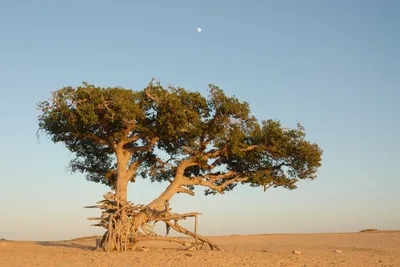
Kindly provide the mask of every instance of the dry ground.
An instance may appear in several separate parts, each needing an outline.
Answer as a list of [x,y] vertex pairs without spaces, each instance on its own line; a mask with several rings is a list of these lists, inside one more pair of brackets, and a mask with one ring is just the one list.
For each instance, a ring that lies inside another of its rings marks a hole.
[[[142,266],[288,266],[400,266],[400,231],[381,231],[377,232],[330,234],[284,234],[240,236],[210,237],[224,249],[224,252],[210,251],[202,251],[190,252],[182,250],[178,245],[158,241],[144,242],[138,245],[147,247],[150,251],[132,251],[124,253],[93,252],[96,240],[92,238],[68,241],[50,242],[0,241],[0,266],[10,267],[15,266],[98,266],[117,267]],[[299,255],[293,254],[294,250],[303,252]],[[336,253],[335,250],[342,250],[344,253]]]

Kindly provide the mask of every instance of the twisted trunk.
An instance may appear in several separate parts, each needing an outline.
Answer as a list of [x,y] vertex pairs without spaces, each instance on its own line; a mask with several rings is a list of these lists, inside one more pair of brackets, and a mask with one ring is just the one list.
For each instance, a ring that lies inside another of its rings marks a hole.
[[135,217],[134,224],[136,229],[137,229],[142,225],[148,222],[153,214],[153,212],[159,212],[163,211],[166,207],[166,203],[177,193],[180,187],[181,186],[179,177],[175,177],[173,181],[160,196],[153,200],[152,202],[145,206],[144,211],[142,211]]
[[[104,234],[101,246],[107,251],[125,251],[131,245],[135,246],[139,241],[144,240],[148,237],[138,237],[137,232],[141,227],[147,235],[147,224],[152,221],[165,217],[169,211],[168,202],[175,194],[182,191],[182,187],[185,183],[183,173],[187,165],[183,164],[177,169],[175,178],[162,194],[147,205],[141,208],[135,212],[129,211],[129,206],[134,207],[127,202],[127,188],[131,175],[129,171],[119,168],[118,173],[115,196],[117,205],[115,214],[107,219],[108,231]],[[199,249],[205,244],[209,244],[210,248],[220,250],[216,245],[206,238],[189,231],[178,224],[176,219],[174,224],[167,220],[165,222],[167,226],[181,233],[195,237],[196,243],[188,247],[191,249]],[[169,238],[149,237],[154,239],[161,240],[170,241]],[[187,246],[186,242],[181,243],[185,246]],[[200,240],[201,244],[196,240]],[[176,239],[172,241],[177,242]]]

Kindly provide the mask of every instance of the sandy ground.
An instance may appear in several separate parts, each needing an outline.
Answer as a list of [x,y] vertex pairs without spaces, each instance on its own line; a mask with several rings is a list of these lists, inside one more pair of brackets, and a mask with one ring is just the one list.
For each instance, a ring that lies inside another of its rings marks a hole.
[[[219,244],[225,251],[201,251],[189,252],[176,245],[165,242],[151,241],[138,244],[150,249],[146,251],[131,251],[123,253],[110,253],[93,251],[95,247],[95,238],[71,241],[45,242],[0,241],[0,266],[92,266],[122,267],[135,266],[273,266],[400,266],[400,231],[385,231],[381,232],[330,234],[298,234],[239,236],[211,237],[211,239]],[[300,255],[292,253],[294,250],[301,251]],[[342,253],[334,252],[341,249]]]

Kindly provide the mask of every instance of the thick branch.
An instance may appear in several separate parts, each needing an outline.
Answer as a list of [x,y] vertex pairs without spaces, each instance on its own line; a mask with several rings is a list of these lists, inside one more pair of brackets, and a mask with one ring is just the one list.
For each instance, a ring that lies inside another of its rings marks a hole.
[[188,194],[192,196],[196,195],[195,194],[192,190],[182,187],[180,187],[177,192],[178,193],[184,193]]
[[141,163],[141,161],[139,160],[137,161],[136,161],[130,164],[129,168],[128,169],[127,174],[129,177],[130,180],[131,178],[136,171],[139,166]]
[[222,194],[224,194],[224,189],[228,186],[235,183],[247,181],[250,178],[246,177],[239,177],[231,179],[226,181],[220,185],[216,185],[213,183],[217,180],[208,180],[202,179],[205,177],[197,177],[190,179],[186,178],[184,182],[183,181],[183,185],[199,185],[207,187]]
[[211,150],[202,157],[205,160],[207,160],[211,158],[215,158],[221,155],[223,151],[224,150]]

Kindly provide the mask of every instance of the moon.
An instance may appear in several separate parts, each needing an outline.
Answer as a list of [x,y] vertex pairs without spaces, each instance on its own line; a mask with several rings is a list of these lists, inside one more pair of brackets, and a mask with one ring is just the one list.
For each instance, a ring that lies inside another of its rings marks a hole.
[[200,33],[201,32],[201,28],[197,28],[196,31]]

